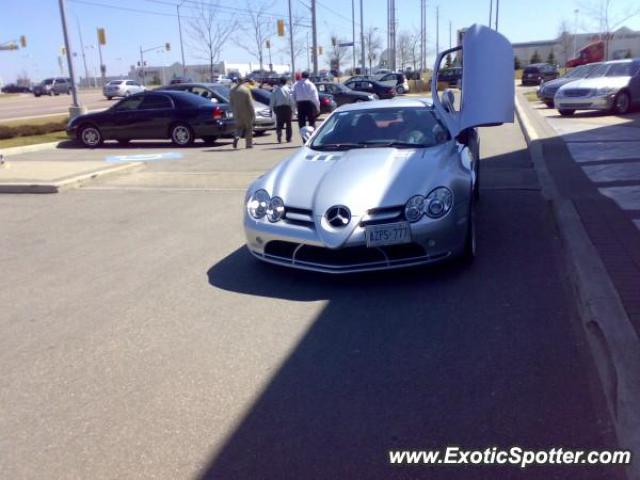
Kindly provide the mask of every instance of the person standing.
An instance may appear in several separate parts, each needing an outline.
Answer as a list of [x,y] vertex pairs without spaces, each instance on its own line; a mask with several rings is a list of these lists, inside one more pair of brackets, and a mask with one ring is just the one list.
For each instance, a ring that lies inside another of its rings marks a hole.
[[244,84],[249,80],[245,79],[240,79],[236,85],[230,90],[230,101],[234,117],[236,129],[234,134],[233,147],[237,149],[239,138],[245,137],[245,148],[252,148],[253,130],[253,126],[255,119],[255,111],[253,106],[253,102],[250,90]]
[[293,96],[297,106],[299,128],[301,129],[308,123],[310,126],[315,128],[315,119],[320,111],[319,95],[316,87],[309,79],[309,72],[302,72],[302,78],[295,83],[293,89]]
[[292,92],[288,86],[286,76],[279,79],[279,85],[273,90],[270,101],[270,106],[276,116],[276,132],[278,144],[282,142],[282,129],[285,128],[286,134],[286,141],[290,144],[292,137],[292,118],[294,103]]

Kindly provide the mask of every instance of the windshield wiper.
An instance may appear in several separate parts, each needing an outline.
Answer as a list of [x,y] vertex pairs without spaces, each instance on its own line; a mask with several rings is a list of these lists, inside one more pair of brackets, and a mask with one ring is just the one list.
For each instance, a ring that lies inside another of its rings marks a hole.
[[396,148],[425,148],[430,145],[407,142],[393,141],[369,141],[367,142],[362,142],[359,144],[365,148],[389,148],[387,147]]
[[314,150],[325,151],[329,151],[348,150],[354,148],[365,148],[365,145],[358,143],[337,143],[335,144],[313,145],[309,147]]

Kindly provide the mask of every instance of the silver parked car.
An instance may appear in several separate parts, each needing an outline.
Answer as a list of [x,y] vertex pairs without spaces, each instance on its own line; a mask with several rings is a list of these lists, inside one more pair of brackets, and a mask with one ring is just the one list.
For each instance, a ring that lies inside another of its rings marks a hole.
[[34,96],[38,97],[42,95],[46,95],[53,96],[51,95],[71,94],[72,86],[70,78],[60,77],[56,77],[54,78],[47,78],[33,88],[33,92]]
[[571,115],[577,110],[595,110],[610,111],[617,114],[627,114],[634,105],[640,105],[640,59],[630,59],[605,62],[597,67],[587,78],[569,83],[559,88],[554,98],[554,105],[561,115]]
[[104,85],[103,90],[104,96],[109,100],[115,97],[126,97],[130,95],[144,91],[145,87],[135,80],[123,79],[121,80],[113,80]]
[[512,47],[504,36],[486,27],[474,25],[466,32],[462,46],[442,52],[436,61],[434,80],[445,55],[462,49],[464,60],[462,90],[467,100],[458,112],[453,93],[449,91],[438,97],[436,85],[432,85],[433,99],[400,99],[344,105],[332,113],[298,151],[253,183],[245,194],[244,227],[248,250],[260,260],[290,267],[324,272],[339,273],[386,269],[431,263],[461,257],[471,261],[475,255],[475,205],[479,195],[479,141],[476,126],[513,122],[514,83]]

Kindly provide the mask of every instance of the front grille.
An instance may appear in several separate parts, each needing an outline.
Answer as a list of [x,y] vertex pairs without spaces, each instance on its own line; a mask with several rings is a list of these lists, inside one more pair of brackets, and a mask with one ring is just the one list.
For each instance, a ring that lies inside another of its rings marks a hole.
[[382,224],[393,223],[405,220],[404,215],[404,206],[392,206],[390,207],[385,207],[372,209],[368,210],[366,215],[361,219],[360,226],[378,225]]
[[305,226],[309,227],[313,227],[314,225],[313,215],[311,210],[292,207],[285,207],[284,221],[291,224]]
[[589,95],[591,91],[590,89],[579,88],[576,88],[572,89],[566,89],[563,94],[567,97],[584,97],[589,96]]
[[332,249],[278,240],[268,242],[264,251],[263,258],[277,263],[318,270],[334,272],[356,270],[368,270],[395,267],[432,261],[447,257],[450,253],[441,253],[437,255],[429,255],[421,245],[416,243],[369,248],[363,245],[338,249]]

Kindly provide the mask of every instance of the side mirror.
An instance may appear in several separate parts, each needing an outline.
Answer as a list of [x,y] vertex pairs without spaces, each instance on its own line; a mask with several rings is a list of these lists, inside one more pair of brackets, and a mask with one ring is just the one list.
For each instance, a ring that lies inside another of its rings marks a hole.
[[301,128],[300,133],[304,142],[306,143],[309,139],[315,130],[312,126],[306,126]]
[[453,93],[451,90],[447,89],[442,93],[441,98],[441,102],[444,108],[450,113],[455,111],[455,98]]

